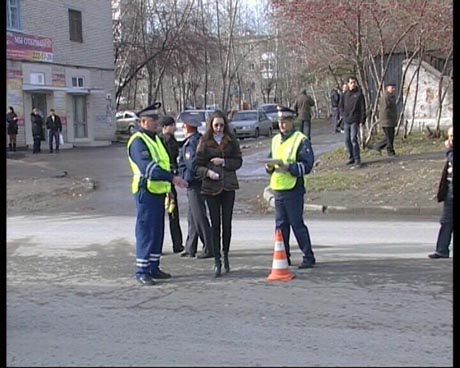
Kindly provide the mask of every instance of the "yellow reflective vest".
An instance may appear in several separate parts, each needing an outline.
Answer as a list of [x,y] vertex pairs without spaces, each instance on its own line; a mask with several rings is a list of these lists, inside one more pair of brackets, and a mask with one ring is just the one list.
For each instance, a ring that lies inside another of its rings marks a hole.
[[[301,143],[304,139],[308,139],[304,134],[298,131],[296,131],[284,141],[281,140],[281,134],[277,134],[272,141],[272,158],[275,159],[280,160],[285,164],[291,164],[296,162],[296,155]],[[275,170],[272,174],[270,180],[270,186],[272,190],[289,190],[295,187],[297,177],[286,171],[280,171],[275,164]]]
[[[143,175],[135,162],[131,159],[130,152],[130,148],[134,140],[138,138],[143,140],[147,147],[153,162],[157,163],[160,167],[166,171],[170,171],[170,163],[169,156],[160,138],[156,135],[154,140],[146,134],[142,132],[135,132],[130,138],[127,145],[128,157],[131,168],[133,172],[133,177],[131,185],[131,188],[133,195],[139,191],[139,184]],[[164,194],[171,191],[171,183],[167,181],[150,180],[149,178],[146,178],[146,187],[149,192],[153,194]]]

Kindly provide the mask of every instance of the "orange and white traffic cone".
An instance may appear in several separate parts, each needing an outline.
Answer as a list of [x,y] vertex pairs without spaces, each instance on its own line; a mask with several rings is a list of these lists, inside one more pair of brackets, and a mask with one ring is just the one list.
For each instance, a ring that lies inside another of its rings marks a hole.
[[281,230],[277,229],[275,232],[275,243],[273,257],[272,269],[270,273],[267,278],[268,281],[288,281],[292,280],[295,276],[289,269],[286,252],[284,244]]

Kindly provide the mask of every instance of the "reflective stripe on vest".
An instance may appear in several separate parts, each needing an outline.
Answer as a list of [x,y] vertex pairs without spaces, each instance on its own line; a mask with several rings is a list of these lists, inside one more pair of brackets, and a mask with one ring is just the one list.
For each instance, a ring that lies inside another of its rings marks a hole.
[[[296,154],[303,139],[309,139],[302,133],[296,130],[286,141],[281,141],[281,133],[275,136],[272,141],[272,159],[283,160],[283,163],[291,164],[296,162]],[[278,170],[275,164],[275,170],[272,174],[270,180],[270,186],[272,190],[291,190],[295,185],[298,178],[287,172]]]
[[[127,145],[128,155],[129,162],[133,173],[133,177],[131,185],[131,190],[133,194],[138,193],[140,181],[143,177],[142,173],[136,163],[130,158],[130,148],[134,139],[141,138],[144,142],[148,149],[153,162],[157,163],[163,170],[168,171],[170,170],[170,163],[169,156],[159,137],[157,135],[154,140],[146,134],[142,132],[135,132],[130,138]],[[167,181],[156,181],[146,178],[146,187],[149,192],[155,194],[164,194],[170,192],[171,188],[171,183]]]

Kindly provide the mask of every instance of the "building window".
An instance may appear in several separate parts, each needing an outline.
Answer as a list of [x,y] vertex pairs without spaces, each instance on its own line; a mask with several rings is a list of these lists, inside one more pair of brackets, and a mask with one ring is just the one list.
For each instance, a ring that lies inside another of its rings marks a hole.
[[30,84],[37,85],[44,85],[45,83],[45,78],[44,73],[30,73]]
[[82,31],[82,15],[80,11],[73,10],[69,9],[69,28],[70,40],[72,41],[79,42],[83,42]]
[[7,6],[7,28],[10,29],[15,29],[19,30],[21,29],[20,18],[20,1],[18,0],[7,0],[6,4]]
[[72,87],[84,87],[84,78],[82,77],[72,77]]

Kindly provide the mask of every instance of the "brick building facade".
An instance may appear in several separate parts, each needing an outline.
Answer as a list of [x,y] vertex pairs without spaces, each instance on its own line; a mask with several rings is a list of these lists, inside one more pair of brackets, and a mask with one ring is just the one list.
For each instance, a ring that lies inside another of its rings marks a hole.
[[30,114],[33,107],[37,107],[45,118],[53,107],[61,118],[63,125],[64,147],[108,145],[115,139],[116,124],[113,117],[114,101],[114,66],[111,0],[65,0],[61,1],[45,0],[7,0],[7,106],[13,106],[19,118],[19,129],[17,139],[18,148],[31,147],[33,143]]

